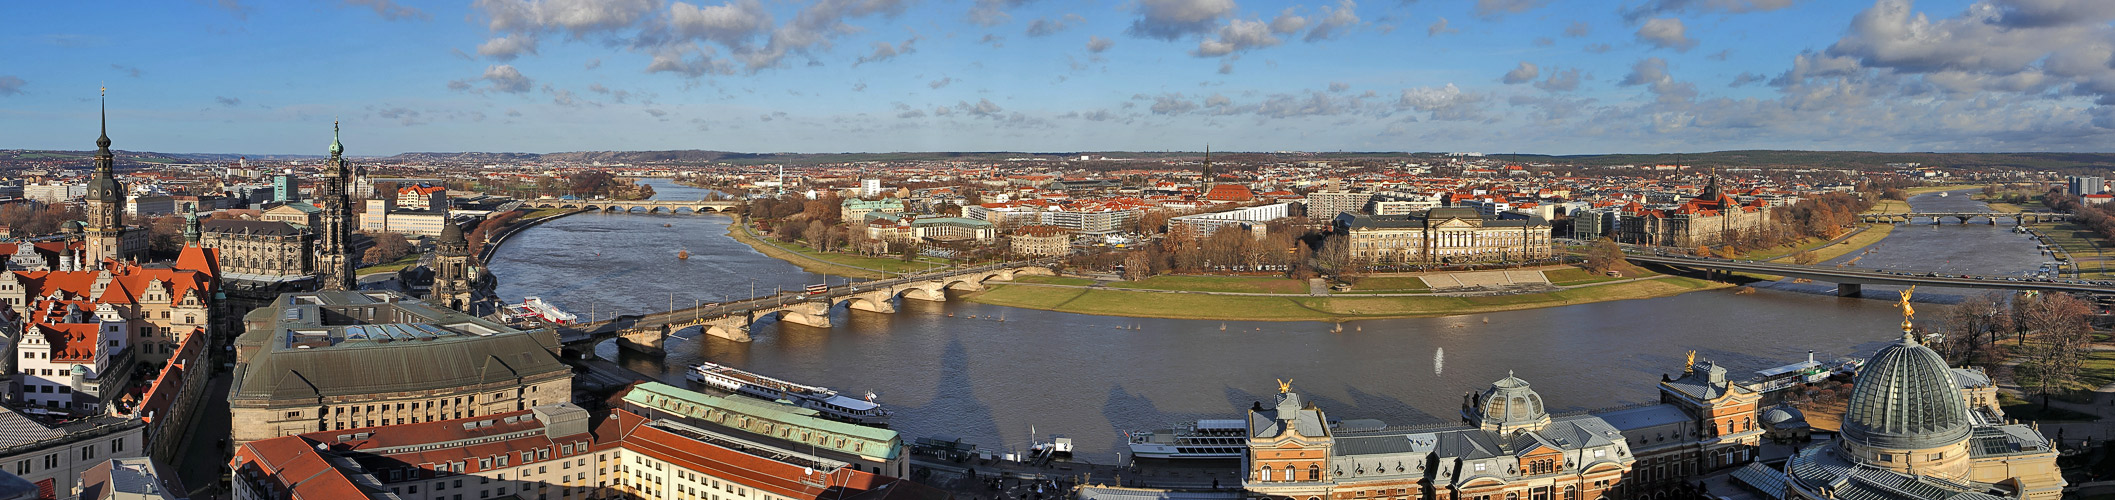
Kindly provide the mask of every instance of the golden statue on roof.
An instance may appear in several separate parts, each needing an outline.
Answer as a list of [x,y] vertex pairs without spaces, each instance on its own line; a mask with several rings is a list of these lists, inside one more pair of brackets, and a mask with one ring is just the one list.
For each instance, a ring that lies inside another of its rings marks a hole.
[[1900,299],[1897,305],[1901,308],[1904,319],[1902,325],[1905,338],[1909,338],[1912,327],[1912,320],[1915,313],[1911,301],[1915,288],[1914,284],[1906,289],[1900,292]]
[[1684,367],[1684,373],[1687,374],[1693,371],[1693,368],[1696,362],[1696,350],[1689,350],[1687,353],[1687,358]]
[[1289,393],[1292,381],[1291,379],[1277,379],[1280,394],[1284,394]]

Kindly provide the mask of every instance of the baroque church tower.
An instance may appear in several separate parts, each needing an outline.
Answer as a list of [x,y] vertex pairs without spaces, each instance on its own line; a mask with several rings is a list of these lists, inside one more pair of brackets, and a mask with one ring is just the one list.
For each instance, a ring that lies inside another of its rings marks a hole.
[[107,134],[107,94],[101,111],[102,133],[96,142],[98,149],[93,159],[95,171],[89,183],[86,199],[86,210],[87,224],[84,232],[88,266],[95,266],[107,260],[122,260],[126,258],[124,244],[126,228],[122,221],[125,196],[125,188],[114,179],[114,155],[110,149],[111,141]]
[[481,272],[469,250],[469,245],[462,229],[457,223],[445,221],[442,235],[434,247],[435,254],[432,263],[434,274],[433,282],[427,297],[430,302],[459,311],[469,312],[476,300],[478,282]]
[[317,199],[322,203],[319,237],[316,249],[315,261],[322,275],[319,281],[322,290],[350,290],[358,288],[354,269],[357,258],[352,254],[351,235],[351,204],[347,186],[351,176],[348,164],[342,157],[343,147],[338,138],[338,125],[334,122],[332,143],[329,147],[330,158],[326,164],[321,182],[317,188]]

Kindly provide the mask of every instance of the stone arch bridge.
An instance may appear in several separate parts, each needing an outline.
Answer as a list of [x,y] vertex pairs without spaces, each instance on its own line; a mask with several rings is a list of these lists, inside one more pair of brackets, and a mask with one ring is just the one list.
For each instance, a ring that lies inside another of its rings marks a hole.
[[1973,219],[1984,218],[1987,224],[1995,225],[1999,219],[2012,219],[2015,225],[2071,220],[2071,214],[2051,212],[1911,212],[1909,213],[1871,213],[1859,215],[1860,221],[1867,223],[1909,223],[1916,218],[1930,218],[1933,224],[1941,224],[1945,218],[1952,218],[1964,224]]
[[695,214],[718,213],[730,213],[739,211],[742,205],[740,201],[726,200],[707,200],[685,201],[651,200],[632,201],[610,200],[584,200],[538,199],[523,202],[523,207],[539,209],[557,208],[564,209],[584,209],[612,213],[627,213],[636,211],[646,213],[688,213]]
[[590,344],[615,336],[625,348],[660,356],[666,338],[671,332],[697,326],[705,334],[737,341],[751,341],[750,327],[760,321],[771,319],[820,328],[831,328],[830,312],[841,306],[848,309],[891,314],[897,311],[896,300],[946,301],[947,290],[975,291],[984,289],[986,281],[1010,281],[1022,275],[1056,275],[1044,260],[990,265],[854,283],[830,288],[827,292],[816,294],[788,292],[727,303],[640,315],[626,315],[607,320],[561,327],[561,340],[568,345]]

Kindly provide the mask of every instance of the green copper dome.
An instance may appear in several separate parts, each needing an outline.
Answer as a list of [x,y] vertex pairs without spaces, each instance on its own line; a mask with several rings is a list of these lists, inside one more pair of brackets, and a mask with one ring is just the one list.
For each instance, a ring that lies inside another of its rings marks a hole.
[[334,121],[333,132],[333,141],[329,147],[329,153],[334,156],[342,155],[343,150],[342,144],[339,140],[339,128],[338,123]]
[[1857,374],[1842,422],[1842,433],[1846,440],[1865,446],[1889,449],[1927,449],[1957,443],[1967,438],[1971,431],[1966,403],[1952,377],[1950,368],[1939,354],[1907,337],[1873,354]]

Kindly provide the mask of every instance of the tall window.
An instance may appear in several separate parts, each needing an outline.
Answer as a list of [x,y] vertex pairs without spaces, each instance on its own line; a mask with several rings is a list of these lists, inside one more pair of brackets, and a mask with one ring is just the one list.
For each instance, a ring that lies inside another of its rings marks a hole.
[[1308,468],[1308,481],[1321,481],[1321,470],[1319,466],[1315,464],[1311,464]]
[[1272,477],[1272,468],[1268,466],[1263,466],[1260,473],[1260,478],[1264,481],[1270,481]]

